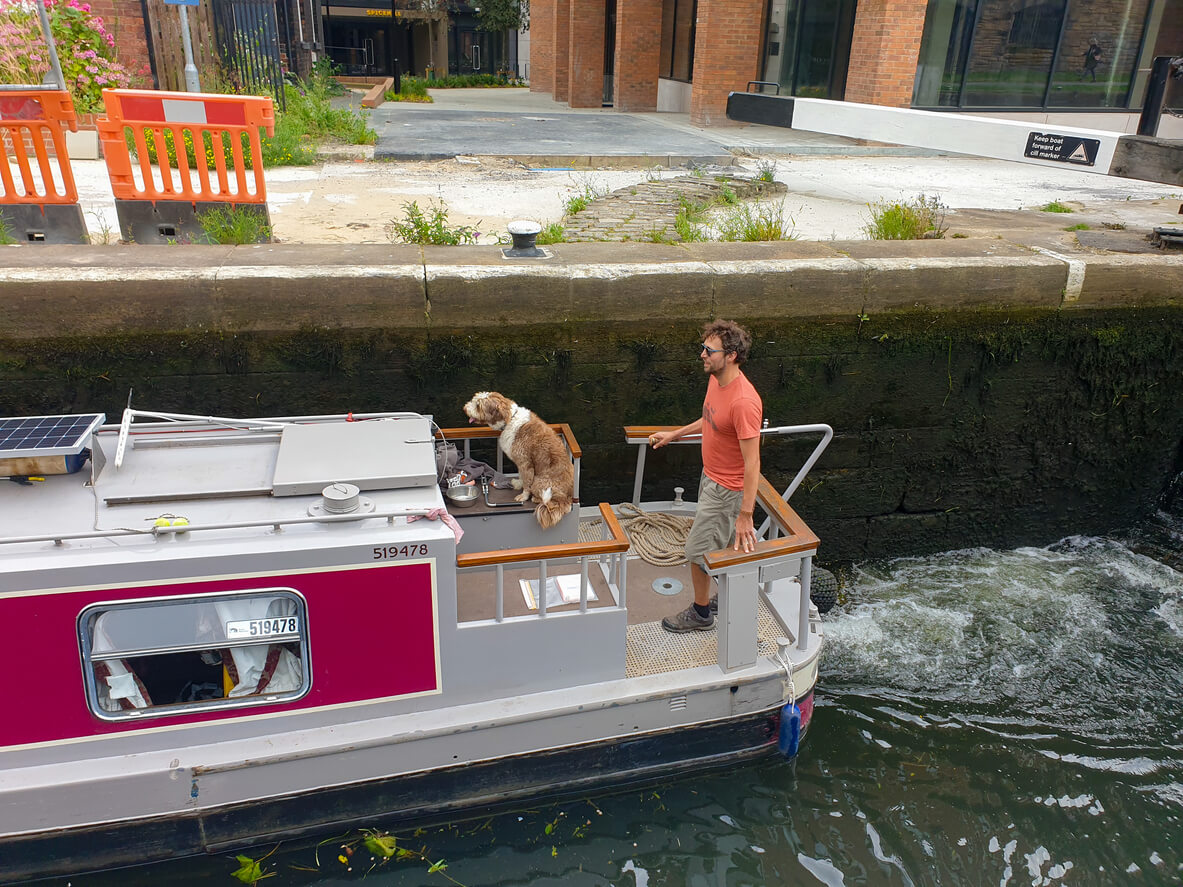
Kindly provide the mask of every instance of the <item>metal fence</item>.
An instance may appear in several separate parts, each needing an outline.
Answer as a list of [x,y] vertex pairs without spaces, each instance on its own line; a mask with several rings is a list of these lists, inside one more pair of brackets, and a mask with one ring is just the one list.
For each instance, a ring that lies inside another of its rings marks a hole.
[[274,0],[217,0],[213,3],[215,27],[219,52],[225,71],[235,82],[236,88],[243,92],[273,96],[280,107],[284,106],[283,72],[281,63],[279,33]]

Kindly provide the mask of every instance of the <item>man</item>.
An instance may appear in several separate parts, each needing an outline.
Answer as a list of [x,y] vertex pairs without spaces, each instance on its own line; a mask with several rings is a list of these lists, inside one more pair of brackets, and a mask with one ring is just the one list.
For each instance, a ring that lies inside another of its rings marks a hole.
[[656,433],[648,439],[655,450],[687,435],[701,434],[703,466],[695,518],[684,549],[690,565],[695,602],[683,611],[662,620],[663,629],[677,633],[712,629],[718,596],[711,596],[711,579],[705,570],[704,553],[725,547],[734,537],[734,550],[752,551],[755,545],[754,509],[760,474],[759,440],[762,423],[762,400],[740,368],[748,357],[751,341],[749,333],[734,322],[718,320],[705,326],[700,354],[708,381],[702,417],[676,430]]

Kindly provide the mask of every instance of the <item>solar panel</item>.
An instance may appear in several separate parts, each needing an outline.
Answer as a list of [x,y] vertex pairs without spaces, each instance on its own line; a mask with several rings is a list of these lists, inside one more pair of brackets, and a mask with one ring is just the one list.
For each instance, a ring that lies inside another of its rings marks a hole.
[[0,418],[0,458],[36,457],[77,454],[84,448],[93,430],[105,421],[105,414],[82,414],[32,417]]

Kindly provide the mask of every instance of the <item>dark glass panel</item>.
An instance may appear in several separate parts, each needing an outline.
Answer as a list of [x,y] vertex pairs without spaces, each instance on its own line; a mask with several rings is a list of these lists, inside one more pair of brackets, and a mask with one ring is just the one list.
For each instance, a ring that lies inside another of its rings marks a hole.
[[919,58],[912,105],[922,108],[955,107],[959,104],[961,87],[971,42],[977,0],[929,0]]
[[1150,0],[1127,0],[1122,6],[1112,7],[1106,4],[1076,2],[1070,5],[1048,100],[1049,107],[1110,108],[1127,106],[1126,100],[1135,71]]
[[1063,22],[1066,0],[983,0],[982,9],[975,32],[964,85],[962,104],[966,106],[991,107],[1042,107],[1055,52],[1056,40]]

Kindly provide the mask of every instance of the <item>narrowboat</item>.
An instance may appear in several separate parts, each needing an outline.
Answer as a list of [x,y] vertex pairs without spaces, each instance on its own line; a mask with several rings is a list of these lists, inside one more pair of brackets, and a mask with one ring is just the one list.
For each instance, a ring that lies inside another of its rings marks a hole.
[[[0,419],[0,563],[0,644],[10,659],[0,731],[0,881],[51,876],[236,848],[356,826],[405,822],[719,766],[785,748],[791,752],[811,716],[823,628],[808,591],[818,540],[787,501],[833,435],[827,425],[767,427],[765,435],[821,435],[814,450],[784,493],[760,479],[761,541],[751,553],[722,549],[706,559],[719,590],[716,629],[672,635],[659,621],[691,601],[688,568],[649,564],[630,537],[623,506],[577,504],[581,450],[569,425],[554,425],[574,464],[577,506],[547,532],[509,490],[485,483],[454,499],[446,495],[455,459],[507,473],[490,427],[440,429],[429,416],[411,412],[236,419],[127,410],[118,424],[99,414]],[[624,445],[638,448],[633,506],[648,514],[692,516],[694,505],[674,489],[666,500],[640,503],[650,425],[624,428]]]

